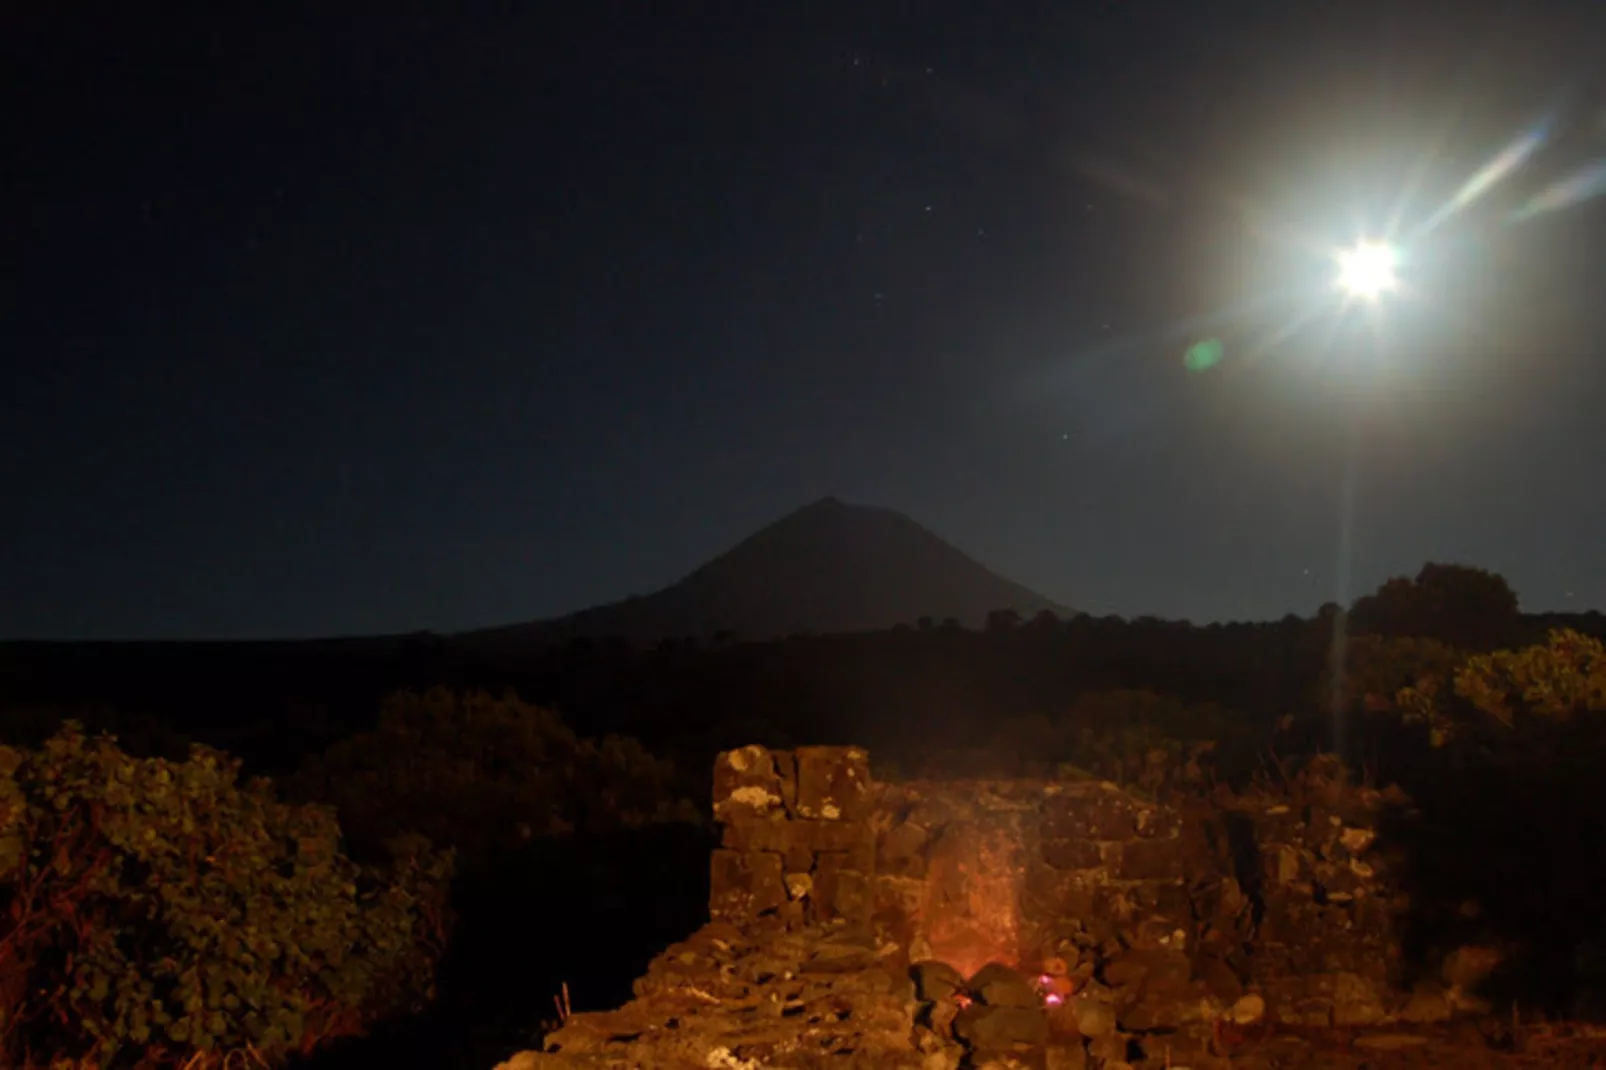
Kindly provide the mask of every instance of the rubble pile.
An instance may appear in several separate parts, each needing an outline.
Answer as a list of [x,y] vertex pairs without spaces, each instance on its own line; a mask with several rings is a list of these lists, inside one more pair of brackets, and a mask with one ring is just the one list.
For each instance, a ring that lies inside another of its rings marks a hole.
[[614,1011],[576,1014],[547,1038],[544,1054],[525,1053],[511,1064],[523,1068],[714,1068],[844,1066],[920,1067],[923,1063],[911,1043],[916,1005],[908,972],[889,967],[868,934],[842,923],[748,932],[728,922],[714,921],[658,957],[634,987],[636,999]]

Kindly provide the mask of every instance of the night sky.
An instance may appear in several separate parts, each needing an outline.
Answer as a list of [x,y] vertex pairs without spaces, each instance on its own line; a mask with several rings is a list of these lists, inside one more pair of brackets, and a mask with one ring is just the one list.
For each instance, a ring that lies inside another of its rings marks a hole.
[[[1530,609],[1606,607],[1606,208],[1605,5],[1595,2],[891,2],[498,5],[525,15],[399,18],[274,15],[275,21],[96,21],[0,14],[0,638],[270,637],[456,629],[550,616],[666,585],[770,520],[826,495],[901,510],[1006,576],[1088,611],[1219,620],[1302,614],[1433,559],[1475,563],[1505,573]],[[1365,234],[1398,236],[1402,290],[1346,311],[1331,284],[1333,249]],[[1209,336],[1225,345],[1220,365],[1191,373],[1182,354]],[[1492,160],[1497,178],[1456,196]]]

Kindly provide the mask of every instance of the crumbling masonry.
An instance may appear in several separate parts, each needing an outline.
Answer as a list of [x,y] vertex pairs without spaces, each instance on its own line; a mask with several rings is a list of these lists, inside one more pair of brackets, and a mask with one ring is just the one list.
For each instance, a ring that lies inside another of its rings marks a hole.
[[802,747],[787,753],[751,746],[722,754],[716,763],[714,812],[724,835],[711,863],[710,924],[656,958],[623,1009],[577,1015],[548,1037],[544,1053],[524,1053],[503,1066],[539,1070],[572,1067],[720,1067],[1199,1066],[1228,1065],[1234,1048],[1278,1027],[1390,1027],[1431,1023],[1478,1004],[1455,985],[1402,990],[1396,920],[1407,904],[1391,885],[1376,831],[1381,813],[1404,798],[1351,785],[1333,762],[1316,761],[1284,792],[1191,799],[1168,807],[1104,782],[873,782],[867,753],[857,748]]

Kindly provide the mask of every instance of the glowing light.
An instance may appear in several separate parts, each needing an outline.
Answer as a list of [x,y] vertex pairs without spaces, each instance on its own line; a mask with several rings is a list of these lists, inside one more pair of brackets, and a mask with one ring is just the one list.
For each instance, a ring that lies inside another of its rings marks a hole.
[[1377,300],[1383,293],[1393,290],[1397,284],[1396,270],[1398,259],[1396,251],[1390,246],[1380,242],[1364,241],[1337,254],[1338,272],[1335,285],[1348,296],[1369,301]]
[[1192,372],[1200,372],[1205,371],[1219,364],[1224,354],[1223,344],[1217,338],[1209,338],[1194,343],[1184,352],[1183,362],[1186,369]]
[[1057,993],[1051,992],[1046,995],[1044,999],[1046,1005],[1051,1006],[1059,1006],[1064,1002],[1063,997]]

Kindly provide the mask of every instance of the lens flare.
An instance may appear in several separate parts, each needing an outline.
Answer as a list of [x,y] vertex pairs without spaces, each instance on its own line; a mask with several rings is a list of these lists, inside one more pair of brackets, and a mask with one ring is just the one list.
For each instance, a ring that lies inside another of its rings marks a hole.
[[1385,242],[1363,241],[1350,248],[1339,252],[1336,256],[1338,271],[1335,284],[1346,296],[1374,302],[1383,294],[1394,289],[1397,284],[1396,270],[1398,261],[1397,252]]

